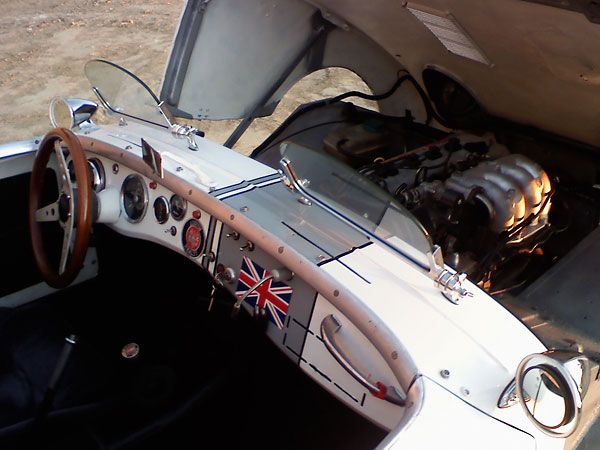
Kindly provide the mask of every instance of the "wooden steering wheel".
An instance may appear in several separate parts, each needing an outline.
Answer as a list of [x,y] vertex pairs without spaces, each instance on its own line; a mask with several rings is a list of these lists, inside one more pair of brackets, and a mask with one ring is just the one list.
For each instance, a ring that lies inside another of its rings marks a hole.
[[[80,141],[72,131],[62,128],[55,128],[44,137],[35,159],[31,176],[29,198],[29,215],[30,235],[35,261],[44,280],[52,287],[61,288],[71,283],[82,268],[89,242],[93,214],[92,191],[88,163]],[[58,264],[50,262],[45,248],[41,222],[58,222],[63,231],[62,248]],[[44,178],[52,153],[56,156],[58,169],[57,173],[58,197],[56,201],[45,206],[40,205],[44,188]],[[68,154],[74,166],[70,172],[67,161]]]

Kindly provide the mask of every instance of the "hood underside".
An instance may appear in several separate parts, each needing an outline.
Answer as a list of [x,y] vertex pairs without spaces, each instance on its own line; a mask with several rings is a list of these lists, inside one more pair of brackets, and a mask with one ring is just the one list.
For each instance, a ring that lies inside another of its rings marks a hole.
[[[254,117],[270,114],[286,91],[303,76],[321,68],[337,66],[349,68],[361,76],[375,93],[384,92],[393,84],[399,70],[406,69],[425,88],[423,72],[432,69],[456,81],[475,98],[483,110],[492,115],[547,131],[596,146],[600,145],[600,27],[595,12],[576,0],[566,2],[511,0],[422,0],[416,3],[393,0],[321,0],[306,2],[298,0],[273,1],[255,0],[188,0],[174,44],[161,91],[161,97],[175,114],[183,117],[215,120]],[[385,113],[403,113],[404,109],[388,103]]]

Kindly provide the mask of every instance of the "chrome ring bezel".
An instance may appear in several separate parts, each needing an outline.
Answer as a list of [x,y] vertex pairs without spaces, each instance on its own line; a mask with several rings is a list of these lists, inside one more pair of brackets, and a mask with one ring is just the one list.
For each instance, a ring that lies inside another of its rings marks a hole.
[[[127,221],[134,224],[139,223],[143,220],[146,215],[148,207],[149,200],[148,189],[144,180],[140,175],[136,174],[130,174],[124,179],[121,187],[120,196],[120,203],[123,210],[123,214]],[[135,219],[130,216],[127,212],[124,202],[124,196],[125,188],[128,182],[133,179],[137,179],[140,183],[143,189],[144,194],[144,198],[143,200],[144,206],[139,218]]]
[[[160,196],[155,199],[155,200],[153,204],[154,215],[157,222],[157,223],[162,224],[167,223],[171,215],[170,204],[169,200],[165,197],[164,196]],[[156,210],[156,206],[158,202],[162,202],[166,209],[166,217],[164,220],[160,220],[157,214]]]

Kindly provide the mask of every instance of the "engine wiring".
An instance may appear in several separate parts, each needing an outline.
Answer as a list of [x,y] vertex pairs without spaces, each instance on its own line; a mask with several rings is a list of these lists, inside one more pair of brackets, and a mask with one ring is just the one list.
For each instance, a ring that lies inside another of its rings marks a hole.
[[[279,130],[285,130],[289,124],[295,121],[301,116],[317,108],[324,107],[340,102],[348,98],[355,97],[371,101],[380,101],[392,96],[403,83],[408,81],[414,86],[422,100],[426,113],[426,117],[425,124],[428,125],[433,118],[445,127],[444,122],[442,118],[438,116],[430,102],[425,92],[414,78],[405,70],[398,73],[399,77],[388,91],[380,94],[369,94],[358,91],[349,91],[336,96],[316,101],[303,106],[288,117],[281,125],[278,130],[273,133],[260,145],[253,151],[251,156],[254,158],[263,152],[297,135],[315,128],[321,126],[337,123],[345,123],[349,120],[334,122],[324,122],[312,125],[296,131],[282,138],[276,139],[279,134]],[[399,74],[405,72],[404,76]]]

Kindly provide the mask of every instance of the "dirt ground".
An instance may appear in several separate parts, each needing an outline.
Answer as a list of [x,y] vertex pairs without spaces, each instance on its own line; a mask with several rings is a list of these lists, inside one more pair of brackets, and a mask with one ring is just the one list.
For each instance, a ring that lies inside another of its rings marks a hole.
[[44,133],[51,128],[48,117],[48,106],[53,96],[77,97],[94,99],[83,71],[84,63],[93,58],[102,58],[117,62],[138,74],[155,89],[159,86],[168,51],[184,0],[1,0],[0,8],[0,97],[3,106],[0,112],[0,125],[2,132],[1,142],[27,138]]
[[[84,98],[96,101],[83,71],[84,65],[89,59],[98,58],[107,59],[126,68],[144,80],[155,92],[159,91],[164,69],[176,28],[185,0],[0,0],[0,99],[2,106],[0,110],[1,143],[41,136],[51,128],[48,116],[48,109],[51,99],[56,96]],[[246,153],[262,141],[275,126],[301,102],[354,89],[364,89],[364,85],[353,77],[335,70],[317,72],[292,90],[277,109],[275,118],[256,120],[245,139],[235,148]],[[198,127],[207,133],[207,137],[222,144],[235,125],[234,122],[200,123]]]

